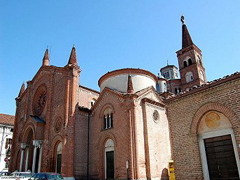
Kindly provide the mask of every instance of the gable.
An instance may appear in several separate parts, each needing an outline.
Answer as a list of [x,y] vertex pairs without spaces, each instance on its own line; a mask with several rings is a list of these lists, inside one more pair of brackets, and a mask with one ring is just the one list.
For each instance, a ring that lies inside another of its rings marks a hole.
[[162,100],[159,96],[156,91],[153,87],[146,89],[146,91],[145,91],[140,94],[139,95],[138,101],[139,99],[140,101],[144,98],[145,98],[149,99],[153,101],[160,102],[162,103]]
[[99,97],[96,102],[92,108],[92,113],[93,113],[98,109],[99,111],[99,107],[101,110],[101,107],[108,103],[112,102],[113,101],[120,103],[124,102],[123,95],[115,91],[108,88],[106,88],[100,93]]

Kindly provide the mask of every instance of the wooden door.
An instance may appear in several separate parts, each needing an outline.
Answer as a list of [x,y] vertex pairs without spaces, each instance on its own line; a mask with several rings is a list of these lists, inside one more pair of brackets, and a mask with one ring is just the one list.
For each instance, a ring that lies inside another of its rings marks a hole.
[[61,162],[62,154],[57,154],[57,173],[60,173],[61,175]]
[[212,138],[209,138],[204,140],[206,152],[207,162],[208,164],[209,176],[211,180],[232,180],[239,179],[239,177],[237,165],[232,142],[231,135],[227,135],[223,136],[220,136]]
[[110,152],[106,152],[106,166],[107,170],[106,168],[107,179],[114,179],[114,151],[108,151]]

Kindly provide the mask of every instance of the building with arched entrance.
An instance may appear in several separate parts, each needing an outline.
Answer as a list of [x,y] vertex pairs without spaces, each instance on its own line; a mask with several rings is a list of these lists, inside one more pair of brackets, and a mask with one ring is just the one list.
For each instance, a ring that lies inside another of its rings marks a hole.
[[157,77],[151,72],[141,69],[127,68],[115,70],[107,73],[100,78],[98,82],[100,89],[100,93],[81,85],[79,77],[82,69],[78,66],[75,47],[72,48],[69,60],[65,67],[49,66],[48,49],[45,53],[42,65],[32,80],[27,82],[27,89],[23,83],[16,101],[17,105],[11,157],[10,170],[41,172],[47,171],[60,173],[67,179],[169,179],[169,162],[174,162],[176,179],[239,179],[240,165],[239,161],[240,143],[240,98],[240,74],[236,73],[211,82],[207,82],[201,51],[193,42],[182,17],[182,49],[177,52],[180,78],[178,78],[176,65],[169,65],[161,69],[161,76]]

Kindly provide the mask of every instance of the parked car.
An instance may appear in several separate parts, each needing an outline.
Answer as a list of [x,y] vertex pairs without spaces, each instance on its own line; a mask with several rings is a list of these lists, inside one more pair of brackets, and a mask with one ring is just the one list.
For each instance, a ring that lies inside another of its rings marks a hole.
[[1,171],[0,174],[0,176],[9,176],[11,173],[7,171]]
[[60,175],[62,174],[50,172],[43,172],[41,173],[37,173],[33,174],[31,180],[34,180],[32,179],[37,180],[61,180],[64,178]]
[[14,180],[18,179],[22,179],[29,180],[32,176],[32,175],[31,171],[24,172],[20,172],[14,171],[16,172],[12,172],[9,176],[8,180],[11,179],[16,179]]

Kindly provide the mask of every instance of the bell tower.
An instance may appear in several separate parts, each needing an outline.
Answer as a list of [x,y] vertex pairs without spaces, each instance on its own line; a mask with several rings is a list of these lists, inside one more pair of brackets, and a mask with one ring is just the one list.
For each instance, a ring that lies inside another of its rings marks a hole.
[[177,54],[178,61],[181,80],[181,86],[183,91],[190,89],[196,86],[199,86],[206,83],[207,81],[205,71],[205,69],[203,65],[202,56],[201,50],[194,44],[188,30],[184,20],[184,16],[181,16],[182,28],[182,49],[176,52]]

